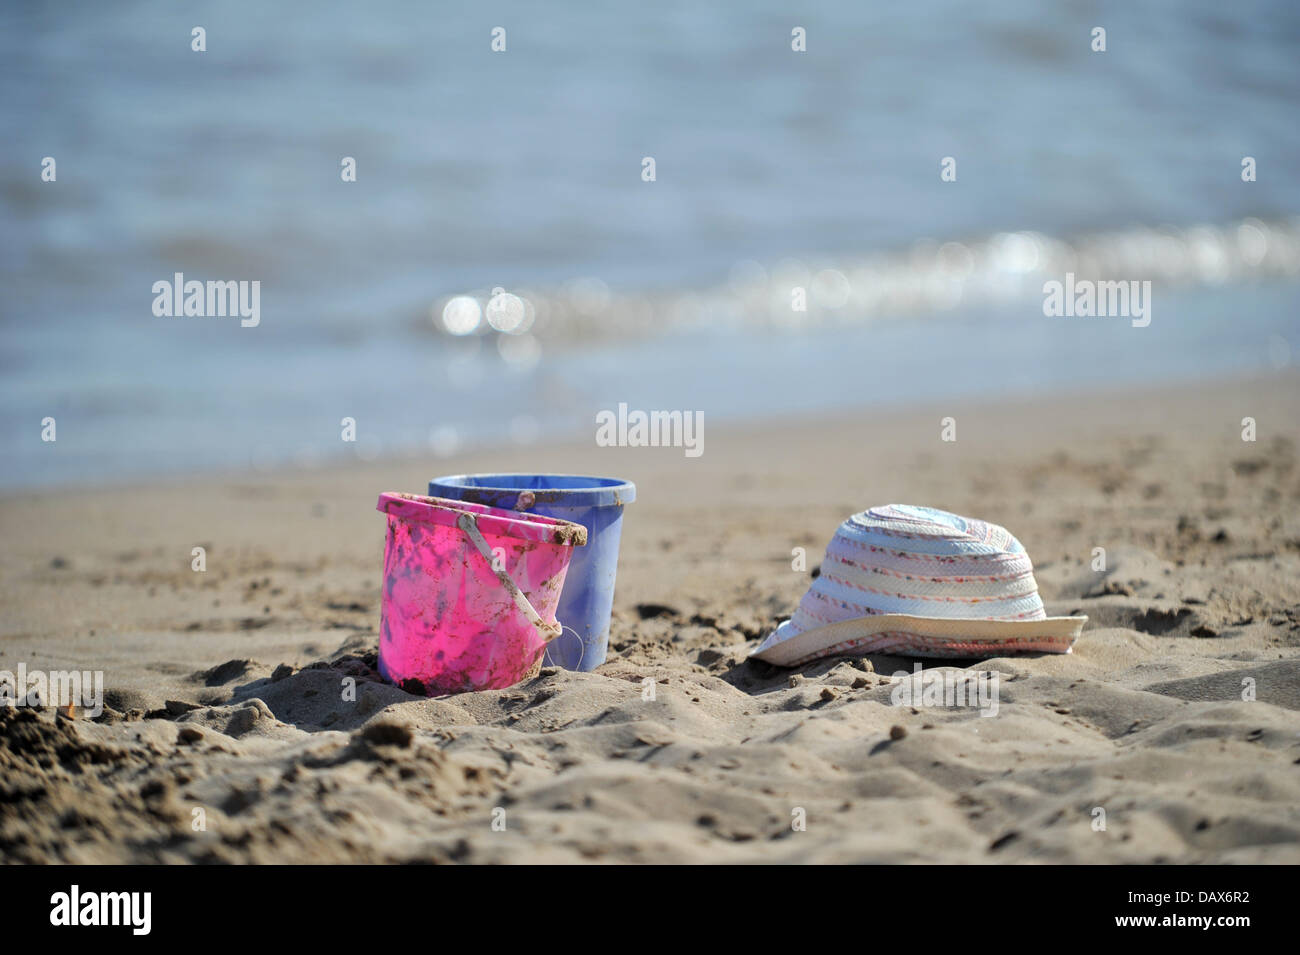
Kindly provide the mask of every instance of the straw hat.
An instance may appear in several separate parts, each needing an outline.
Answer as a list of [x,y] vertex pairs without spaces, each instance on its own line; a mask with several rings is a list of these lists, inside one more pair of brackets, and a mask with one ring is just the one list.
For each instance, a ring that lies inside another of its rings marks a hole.
[[778,665],[793,666],[819,657],[855,653],[882,653],[934,657],[979,657],[1021,652],[1069,652],[1088,617],[1046,617],[1030,561],[1022,545],[1003,527],[926,507],[890,504],[853,515],[840,526],[828,547],[820,572],[790,620],[781,624],[750,656]]

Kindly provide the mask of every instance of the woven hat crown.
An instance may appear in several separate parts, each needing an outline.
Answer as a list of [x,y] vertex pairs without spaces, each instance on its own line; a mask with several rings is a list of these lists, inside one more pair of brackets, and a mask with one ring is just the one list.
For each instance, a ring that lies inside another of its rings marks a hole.
[[819,573],[788,625],[794,633],[849,619],[885,613],[948,619],[1040,620],[1046,617],[1028,554],[1018,540],[1001,526],[927,507],[893,504],[862,511],[842,523],[828,546]]

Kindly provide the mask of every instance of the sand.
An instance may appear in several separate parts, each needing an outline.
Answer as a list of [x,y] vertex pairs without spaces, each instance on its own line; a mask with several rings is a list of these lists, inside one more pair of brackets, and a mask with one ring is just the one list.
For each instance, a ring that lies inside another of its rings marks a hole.
[[[584,444],[99,490],[10,494],[1,499],[0,669],[103,669],[108,709],[95,720],[30,706],[0,710],[0,859],[11,862],[1300,862],[1300,471],[1300,379],[1288,376],[1223,384],[864,412],[743,428],[707,422],[704,456],[687,459],[680,449],[604,449]],[[612,473],[637,481],[640,496],[627,512],[609,661],[593,674],[551,670],[509,689],[427,700],[382,683],[375,672],[383,518],[373,509],[380,490],[419,491],[433,474],[504,468]],[[745,660],[747,651],[796,605],[836,525],[853,511],[888,502],[934,505],[1007,525],[1029,549],[1050,614],[1085,613],[1091,618],[1073,654],[924,664],[931,669],[999,674],[997,716],[969,707],[893,705],[895,674],[917,661],[881,656],[821,660],[789,671]],[[957,417],[957,442],[940,442],[940,418]],[[191,570],[193,547],[206,548],[207,571]],[[1244,416],[1256,418],[1257,441],[1241,440]],[[791,569],[795,547],[807,548],[807,569]],[[346,677],[357,681],[356,701],[341,699]],[[1091,569],[1096,547],[1106,550],[1106,571]]]

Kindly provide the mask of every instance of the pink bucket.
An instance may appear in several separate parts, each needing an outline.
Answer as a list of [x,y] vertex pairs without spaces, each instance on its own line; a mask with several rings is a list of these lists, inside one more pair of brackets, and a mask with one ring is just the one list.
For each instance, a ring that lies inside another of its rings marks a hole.
[[574,546],[586,544],[586,528],[566,521],[453,500],[397,493],[380,494],[377,509],[388,516],[378,669],[386,679],[409,688],[412,679],[430,695],[509,687],[536,670],[548,642],[560,634],[555,613]]

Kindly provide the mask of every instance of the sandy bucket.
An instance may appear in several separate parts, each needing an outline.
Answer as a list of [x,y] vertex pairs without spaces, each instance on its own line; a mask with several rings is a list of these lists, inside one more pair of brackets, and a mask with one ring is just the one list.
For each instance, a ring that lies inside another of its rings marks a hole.
[[586,529],[570,522],[464,502],[399,493],[381,493],[377,509],[388,516],[378,665],[383,676],[394,683],[432,695],[509,687],[536,671],[549,641],[560,635],[555,613],[574,547],[586,543]]
[[635,484],[618,478],[563,474],[498,473],[445,476],[429,482],[430,495],[519,511],[579,523],[588,530],[587,544],[574,555],[556,614],[565,634],[548,645],[543,663],[573,670],[592,671],[606,660],[623,517],[626,506],[635,500]]

